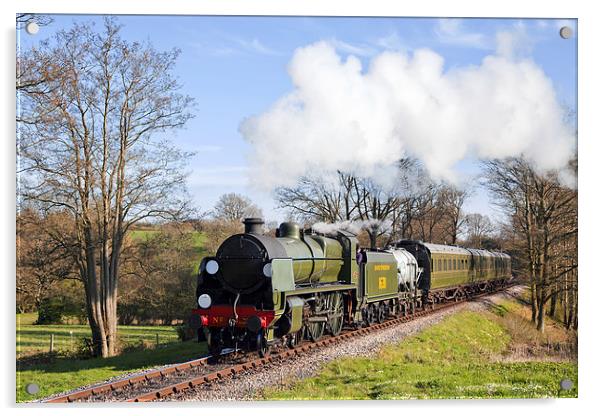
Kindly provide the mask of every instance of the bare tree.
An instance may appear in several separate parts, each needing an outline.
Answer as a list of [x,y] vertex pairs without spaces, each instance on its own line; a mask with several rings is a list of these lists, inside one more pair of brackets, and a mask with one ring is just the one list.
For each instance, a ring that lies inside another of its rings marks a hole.
[[[44,54],[38,51],[47,47],[47,42],[42,42],[39,48],[31,50],[25,57],[18,53],[16,61],[16,88],[18,93],[22,90],[32,94],[36,93],[41,94],[46,92],[47,84],[49,81],[57,77],[60,72],[60,68]],[[49,16],[32,14],[30,13],[21,13],[16,16],[17,31],[25,28],[27,24],[34,22],[41,26],[45,26],[51,24],[54,20]],[[17,113],[17,120],[21,121],[19,115]],[[39,60],[44,60],[41,64]]]
[[444,222],[445,242],[456,245],[459,234],[467,218],[462,213],[462,208],[469,193],[467,189],[465,189],[450,185],[445,185],[441,191],[441,200],[444,210],[445,221]]
[[401,199],[395,188],[388,189],[376,183],[374,180],[365,178],[353,178],[353,188],[352,199],[357,212],[358,219],[362,221],[370,239],[370,245],[372,249],[377,247],[377,238],[390,231],[390,226],[387,222],[392,214],[401,207]]
[[293,216],[304,222],[310,222],[321,221],[331,223],[347,220],[351,220],[357,215],[351,194],[353,187],[354,176],[337,171],[337,181],[330,181],[318,176],[312,177],[307,176],[300,178],[297,185],[293,187],[281,187],[276,190],[276,199],[280,207],[290,210]]
[[501,208],[506,210],[520,238],[517,238],[517,254],[523,257],[524,273],[529,277],[531,288],[532,319],[537,325],[538,330],[543,332],[545,327],[545,308],[549,301],[564,292],[572,293],[576,300],[577,238],[577,191],[561,185],[557,172],[539,173],[524,159],[513,158],[505,160],[493,160],[485,163],[486,183]]
[[248,197],[234,193],[228,193],[222,195],[217,202],[214,208],[213,213],[214,217],[222,220],[240,222],[247,217],[262,217],[263,215],[261,209],[254,204],[252,202]]
[[420,215],[420,198],[430,191],[433,186],[425,171],[416,160],[407,158],[399,161],[397,175],[387,187],[371,178],[365,178],[339,171],[334,181],[319,176],[301,178],[296,186],[277,189],[276,198],[281,208],[287,208],[298,219],[305,222],[321,222],[333,223],[344,221],[358,221],[368,234],[371,246],[376,247],[378,238],[384,237],[383,241],[385,246],[395,238],[408,238],[413,235],[413,228],[416,223],[415,219]]
[[383,226],[387,219],[400,204],[394,190],[386,190],[370,178],[359,178],[353,175],[342,172],[337,172],[337,181],[329,181],[319,177],[314,178],[302,177],[296,187],[282,188],[278,189],[276,195],[280,207],[290,209],[295,216],[305,222],[321,221],[331,223],[342,221],[361,221],[369,236],[371,246],[376,247],[377,238],[389,230],[389,226]]
[[30,22],[34,22],[40,26],[46,26],[52,23],[55,20],[50,16],[31,13],[17,13],[16,18],[17,28],[20,29]]
[[97,31],[89,24],[75,24],[70,30],[60,30],[43,48],[26,51],[22,57],[32,66],[30,74],[44,74],[50,61],[60,69],[60,73],[48,79],[43,93],[22,91],[19,151],[20,166],[19,179],[22,200],[30,201],[46,211],[63,210],[73,216],[75,241],[70,250],[85,288],[87,309],[96,353],[104,357],[116,354],[117,303],[120,260],[125,235],[134,223],[156,219],[171,219],[181,217],[189,209],[182,168],[189,155],[178,150],[165,135],[182,126],[192,117],[189,110],[193,103],[191,98],[179,93],[180,86],[172,74],[179,50],[159,52],[149,44],[125,41],[119,35],[120,27],[114,19],[105,19],[103,30]]
[[465,223],[464,223],[467,236],[467,244],[476,248],[483,248],[483,238],[490,236],[494,232],[496,228],[494,224],[488,216],[478,213],[473,213],[465,215]]

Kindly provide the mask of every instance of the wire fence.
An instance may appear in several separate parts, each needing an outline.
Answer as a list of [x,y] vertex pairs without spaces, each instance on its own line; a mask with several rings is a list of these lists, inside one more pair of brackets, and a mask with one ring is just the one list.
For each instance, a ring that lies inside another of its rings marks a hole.
[[[60,354],[79,353],[84,355],[92,350],[94,345],[90,334],[75,330],[65,330],[61,328],[61,330],[39,332],[35,334],[28,333],[23,335],[18,341],[18,356],[24,356],[42,353],[55,353]],[[152,330],[147,327],[143,329],[118,332],[117,344],[118,350],[130,350],[156,348],[175,342],[179,342],[179,338],[177,332],[171,329],[167,330],[163,329]]]

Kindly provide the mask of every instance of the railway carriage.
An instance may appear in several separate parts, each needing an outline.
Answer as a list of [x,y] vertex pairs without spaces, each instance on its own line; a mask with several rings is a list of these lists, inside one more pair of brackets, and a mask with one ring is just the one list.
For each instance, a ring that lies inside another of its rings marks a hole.
[[475,249],[427,243],[411,240],[403,240],[396,243],[395,247],[404,248],[417,258],[418,264],[423,270],[423,277],[418,284],[428,302],[433,302],[455,298],[460,299],[487,288],[494,289],[502,285],[511,275],[510,256],[504,253],[479,249]]

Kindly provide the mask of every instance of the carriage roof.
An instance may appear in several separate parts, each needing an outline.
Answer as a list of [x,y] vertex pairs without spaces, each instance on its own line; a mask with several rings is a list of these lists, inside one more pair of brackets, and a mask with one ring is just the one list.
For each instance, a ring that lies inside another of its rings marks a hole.
[[511,258],[507,253],[497,252],[481,249],[465,248],[456,246],[452,246],[440,244],[427,243],[423,243],[428,249],[431,253],[444,254],[476,255],[486,257]]

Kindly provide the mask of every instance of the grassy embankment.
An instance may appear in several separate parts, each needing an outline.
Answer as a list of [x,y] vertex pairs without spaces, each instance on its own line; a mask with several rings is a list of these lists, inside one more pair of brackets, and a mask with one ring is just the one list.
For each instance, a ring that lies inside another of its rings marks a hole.
[[[385,347],[373,358],[349,358],[329,363],[314,377],[299,381],[290,380],[287,385],[277,389],[269,389],[260,393],[259,397],[272,400],[351,399],[367,399],[504,398],[577,397],[577,364],[574,349],[574,335],[565,331],[560,325],[549,323],[547,334],[540,335],[528,321],[529,309],[515,301],[505,300],[489,305],[488,312],[463,311],[454,315],[397,345]],[[573,390],[560,391],[559,382],[566,378],[574,383]]]
[[[206,353],[206,345],[193,342],[179,342],[174,326],[119,326],[118,331],[122,347],[126,347],[126,351],[119,356],[107,359],[96,358],[90,359],[78,359],[72,354],[80,347],[82,338],[92,336],[88,325],[34,325],[37,314],[17,314],[17,384],[16,389],[17,401],[27,401],[57,393],[85,385],[96,383],[121,374],[195,358]],[[204,251],[203,246],[205,235],[193,231],[193,244],[198,257],[191,261],[197,268]],[[134,239],[148,238],[158,230],[136,230],[131,233]],[[27,394],[23,388],[30,383],[39,384],[40,392],[34,396]],[[50,334],[54,334],[54,354],[49,354]],[[159,335],[159,347],[155,346],[157,334]],[[138,344],[145,348],[135,348]]]

